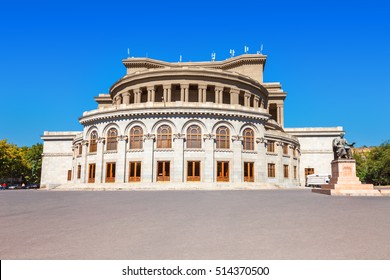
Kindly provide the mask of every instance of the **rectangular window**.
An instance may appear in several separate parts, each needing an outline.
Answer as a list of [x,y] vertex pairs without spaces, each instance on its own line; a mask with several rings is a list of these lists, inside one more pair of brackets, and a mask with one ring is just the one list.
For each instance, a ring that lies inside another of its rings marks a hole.
[[283,168],[284,178],[289,178],[289,166],[287,165],[283,165]]
[[94,183],[95,181],[95,176],[96,164],[89,164],[88,169],[88,183]]
[[275,164],[273,163],[268,163],[268,177],[273,178],[275,178]]
[[229,162],[225,161],[218,161],[217,164],[217,182],[229,182]]
[[252,162],[244,162],[244,182],[254,182],[254,163]]
[[170,162],[168,161],[158,161],[157,164],[157,181],[163,182],[168,181],[170,181]]
[[80,143],[78,146],[78,155],[82,155],[82,146]]
[[294,179],[297,179],[297,166],[294,166],[293,170],[294,174]]
[[305,179],[307,175],[310,175],[315,173],[314,170],[314,168],[305,168]]
[[81,177],[81,165],[78,165],[77,168],[77,179],[80,179]]
[[274,153],[275,151],[275,142],[273,141],[268,141],[267,146],[267,152],[269,152]]
[[106,183],[110,183],[115,182],[116,163],[110,162],[112,163],[106,163]]
[[67,173],[67,180],[70,181],[71,181],[72,177],[72,170],[68,170]]
[[284,143],[283,146],[283,153],[284,155],[288,155],[288,144]]
[[200,161],[188,161],[187,164],[187,181],[200,181]]
[[129,165],[129,182],[140,182],[141,180],[141,162],[130,162]]

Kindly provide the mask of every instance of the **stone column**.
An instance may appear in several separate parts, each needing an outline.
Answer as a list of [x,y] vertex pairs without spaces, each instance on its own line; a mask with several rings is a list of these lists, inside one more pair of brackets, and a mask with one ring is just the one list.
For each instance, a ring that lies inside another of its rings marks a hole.
[[171,85],[163,85],[163,91],[164,101],[167,102],[171,102]]
[[233,146],[233,163],[232,170],[233,176],[231,176],[233,182],[236,183],[243,182],[243,176],[242,171],[243,167],[242,160],[242,145],[243,137],[239,135],[235,135],[237,136],[232,136]]
[[87,161],[88,147],[89,141],[87,140],[83,140],[82,143],[82,152],[81,169],[81,175],[80,182],[82,183],[86,183],[87,171]]
[[254,99],[254,108],[259,108],[259,100],[260,100],[258,96],[255,96]]
[[230,92],[231,103],[232,105],[236,105],[239,104],[239,90],[235,89],[231,89]]
[[116,105],[120,105],[121,103],[121,98],[118,94],[116,97],[115,95],[114,101]]
[[181,134],[179,133],[173,135],[174,160],[173,169],[173,182],[184,182],[184,144],[185,134]]
[[184,102],[188,102],[189,98],[189,84],[180,84],[181,90],[181,101]]
[[144,137],[144,145],[143,143],[144,156],[141,169],[142,173],[142,182],[147,183],[154,182],[153,178],[154,158],[154,143],[155,135],[153,134],[145,134]]
[[275,143],[276,147],[277,157],[275,169],[276,177],[278,183],[282,184],[284,182],[284,178],[283,161],[283,143],[281,142],[276,141]]
[[267,182],[268,176],[267,171],[268,173],[268,168],[266,160],[266,149],[267,141],[265,138],[261,137],[260,138],[256,138],[257,150],[257,156],[255,164],[255,182]]
[[249,107],[250,107],[250,100],[251,94],[249,92],[245,92],[244,97],[245,102],[244,100],[244,106]]
[[211,134],[205,134],[203,138],[204,142],[204,149],[205,153],[204,166],[202,170],[201,177],[201,181],[204,182],[211,183],[216,181],[216,176],[215,178],[216,170],[214,156],[214,149],[215,135]]
[[206,102],[206,97],[207,85],[198,85],[198,102]]
[[98,138],[97,148],[96,159],[95,181],[95,183],[102,183],[103,181],[104,174],[103,173],[103,168],[104,162],[103,164],[104,156],[104,148],[105,138],[103,137],[99,137],[101,138]]
[[223,87],[215,87],[215,103],[219,104],[223,103],[222,93],[223,91]]
[[123,183],[125,182],[126,174],[126,156],[127,136],[118,136],[117,139],[118,143],[117,150],[116,173],[115,176],[116,174],[115,182],[118,183]]
[[130,102],[130,91],[129,91],[127,92],[126,92],[122,94],[123,100],[123,102],[121,103],[128,105]]
[[284,126],[284,105],[282,104],[280,108],[280,123],[283,128]]
[[148,102],[154,102],[155,100],[155,87],[153,86],[149,86],[151,87],[147,87],[148,96],[147,99]]
[[138,88],[133,90],[134,94],[134,103],[140,103],[141,101],[141,90]]

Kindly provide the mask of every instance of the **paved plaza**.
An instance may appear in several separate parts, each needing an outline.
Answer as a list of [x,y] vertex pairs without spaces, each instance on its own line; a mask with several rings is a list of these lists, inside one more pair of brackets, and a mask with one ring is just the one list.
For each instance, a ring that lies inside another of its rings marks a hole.
[[302,190],[215,191],[59,191],[9,190],[0,192],[0,259],[390,259],[390,242],[388,242],[390,230],[390,197],[334,197],[311,193],[308,189]]

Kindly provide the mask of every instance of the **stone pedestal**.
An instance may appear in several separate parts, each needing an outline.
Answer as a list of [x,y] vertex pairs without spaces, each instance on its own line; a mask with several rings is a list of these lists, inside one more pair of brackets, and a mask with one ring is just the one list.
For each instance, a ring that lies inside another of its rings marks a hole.
[[355,160],[351,159],[340,159],[336,160],[333,160],[331,164],[332,177],[329,184],[322,185],[320,189],[313,189],[312,192],[331,195],[358,196],[380,196],[381,194],[379,190],[375,189],[372,184],[362,184],[359,179],[356,175],[356,164]]

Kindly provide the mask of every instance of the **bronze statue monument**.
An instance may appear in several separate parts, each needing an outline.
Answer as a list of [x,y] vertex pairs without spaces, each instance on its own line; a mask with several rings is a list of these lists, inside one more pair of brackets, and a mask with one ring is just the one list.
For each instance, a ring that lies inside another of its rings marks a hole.
[[351,144],[349,144],[347,140],[344,137],[344,133],[341,133],[339,137],[335,138],[333,141],[333,146],[334,158],[335,160],[340,159],[352,159],[352,153],[351,148],[354,146],[355,142]]

